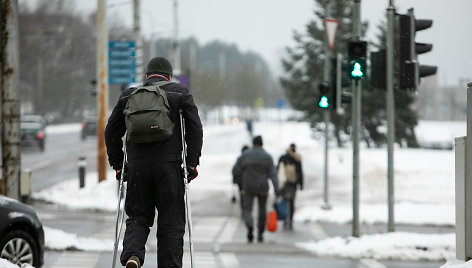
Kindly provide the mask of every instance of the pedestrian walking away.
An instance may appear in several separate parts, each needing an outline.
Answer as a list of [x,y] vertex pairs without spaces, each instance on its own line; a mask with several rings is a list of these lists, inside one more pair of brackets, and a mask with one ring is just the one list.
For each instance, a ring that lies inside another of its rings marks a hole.
[[[241,176],[240,178],[241,172],[237,169],[240,167],[238,163],[240,161],[241,157],[249,148],[247,145],[244,145],[241,150],[241,156],[239,156],[236,162],[233,166],[232,171],[233,180],[233,184],[237,185],[239,192],[240,203],[241,209],[241,213],[242,211],[242,204],[241,199],[242,201],[241,194]],[[237,196],[233,195],[232,200],[233,203],[237,202],[236,201],[236,197]]]
[[295,209],[295,200],[297,188],[301,190],[303,189],[303,182],[302,159],[301,155],[296,152],[296,145],[292,143],[286,151],[286,153],[280,157],[279,161],[277,166],[278,176],[280,180],[280,188],[279,195],[282,196],[286,203],[288,211],[288,216],[284,221],[284,229],[289,230],[293,230],[293,217]]
[[257,238],[258,242],[264,242],[263,234],[265,229],[266,215],[266,205],[269,188],[268,180],[270,179],[273,183],[275,195],[277,192],[277,177],[272,157],[263,149],[263,141],[261,136],[257,136],[253,138],[253,147],[243,154],[237,162],[234,168],[237,174],[235,174],[241,178],[241,192],[243,212],[243,216],[247,230],[247,239],[249,243],[253,242],[254,236],[254,224],[252,216],[252,211],[254,199],[257,198],[258,202]]
[[[123,181],[127,181],[127,194],[125,204],[125,211],[128,217],[123,242],[123,250],[119,259],[123,266],[140,268],[145,262],[145,244],[154,221],[156,208],[158,212],[157,224],[158,268],[182,267],[183,248],[186,220],[184,194],[185,196],[184,168],[188,171],[188,182],[198,177],[197,166],[199,162],[203,140],[203,131],[197,108],[189,91],[183,84],[171,82],[173,71],[170,62],[162,57],[155,57],[149,61],[146,70],[146,78],[142,85],[127,89],[121,95],[109,118],[105,132],[105,138],[109,163],[116,171],[118,180],[124,171]],[[122,171],[123,158],[122,139],[126,131],[127,167]],[[182,162],[183,138],[186,146],[186,168],[182,166]],[[181,131],[180,112],[183,117],[185,133]]]

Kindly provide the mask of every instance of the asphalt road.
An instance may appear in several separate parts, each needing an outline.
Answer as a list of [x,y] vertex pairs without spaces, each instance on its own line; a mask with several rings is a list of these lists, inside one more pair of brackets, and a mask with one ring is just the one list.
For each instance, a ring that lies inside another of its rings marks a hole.
[[[387,260],[366,260],[321,258],[294,246],[294,242],[303,242],[314,241],[332,236],[348,236],[352,230],[350,225],[326,223],[318,223],[314,226],[309,223],[297,223],[293,232],[282,231],[266,234],[266,241],[261,244],[247,244],[245,227],[239,218],[239,209],[237,205],[232,205],[224,194],[215,194],[198,204],[192,204],[194,225],[196,260],[197,267],[243,267],[247,268],[310,267],[364,267],[371,268],[438,267],[445,262],[407,262]],[[96,137],[90,137],[84,141],[80,140],[79,132],[73,133],[48,135],[44,152],[29,148],[22,149],[22,168],[30,168],[33,172],[32,190],[37,191],[46,188],[66,179],[77,177],[78,168],[77,161],[80,156],[87,156],[87,169],[96,170]],[[73,211],[53,205],[30,201],[38,212],[45,226],[76,234],[81,237],[89,237],[105,239],[113,239],[115,214],[96,211]],[[72,267],[106,267],[111,266],[112,252],[49,251],[45,252],[45,267],[51,268]],[[145,267],[156,267],[156,243],[154,226],[147,245],[148,251]],[[451,227],[411,226],[397,226],[397,230],[429,232],[451,232]],[[382,232],[387,228],[383,225],[366,225],[361,228],[367,232]],[[188,251],[184,258],[185,267],[189,267]]]

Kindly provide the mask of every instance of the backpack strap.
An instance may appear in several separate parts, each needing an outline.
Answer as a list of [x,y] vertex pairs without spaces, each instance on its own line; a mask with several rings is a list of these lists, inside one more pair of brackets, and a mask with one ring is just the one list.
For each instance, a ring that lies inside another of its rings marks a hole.
[[160,90],[161,91],[163,92],[159,95],[162,95],[164,99],[164,103],[170,110],[170,106],[167,97],[166,92],[160,87],[162,86],[171,83],[167,81],[159,81],[154,83],[138,86],[130,95],[130,96],[136,93],[141,89],[146,89],[144,90],[156,92],[158,95]]

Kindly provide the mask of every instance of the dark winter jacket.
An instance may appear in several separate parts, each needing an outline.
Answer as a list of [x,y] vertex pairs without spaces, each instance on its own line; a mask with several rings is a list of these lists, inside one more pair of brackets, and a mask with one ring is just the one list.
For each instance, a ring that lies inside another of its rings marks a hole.
[[[151,143],[139,143],[127,142],[127,159],[129,164],[138,163],[151,163],[165,161],[182,161],[181,156],[182,147],[179,111],[181,108],[185,119],[185,126],[186,134],[185,138],[187,146],[187,165],[192,166],[198,166],[201,153],[203,132],[198,110],[189,91],[184,85],[177,83],[169,83],[160,87],[166,92],[169,103],[171,112],[170,118],[175,125],[172,136],[165,140]],[[136,88],[130,88],[122,93],[109,118],[105,133],[105,138],[109,163],[116,170],[122,168],[123,155],[122,146],[122,138],[126,132],[125,119],[123,112],[129,96]],[[152,83],[165,80],[157,76],[144,80],[144,84]]]
[[241,178],[240,184],[241,190],[244,193],[263,193],[267,194],[269,189],[268,179],[271,179],[274,186],[274,190],[277,191],[278,187],[278,182],[272,157],[262,148],[252,148],[242,154],[235,165],[234,170],[240,174],[236,174]]
[[278,162],[277,166],[277,170],[278,170],[281,162],[283,162],[286,167],[288,165],[286,164],[291,164],[295,165],[296,173],[296,184],[300,185],[300,188],[303,189],[303,175],[302,166],[301,164],[302,160],[301,156],[297,153],[292,151],[289,149],[287,149],[287,153],[281,156]]

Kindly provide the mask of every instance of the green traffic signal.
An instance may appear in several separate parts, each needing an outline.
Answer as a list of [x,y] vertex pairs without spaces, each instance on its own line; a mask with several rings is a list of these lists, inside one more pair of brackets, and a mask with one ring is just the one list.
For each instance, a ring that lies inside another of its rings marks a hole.
[[365,71],[366,66],[365,61],[361,60],[355,60],[357,61],[352,61],[350,65],[350,69],[349,72],[351,79],[355,79],[355,80],[363,78],[365,76],[366,70]]
[[358,77],[358,78],[363,76],[364,74],[361,69],[361,65],[357,62],[354,64],[354,68],[352,72],[351,73],[352,76],[354,77]]
[[321,96],[320,100],[318,104],[320,108],[328,108],[329,106],[329,101],[327,97],[325,96]]
[[349,69],[349,75],[350,79],[355,80],[362,79],[366,74],[366,62],[367,46],[367,42],[358,40],[350,40],[348,45]]

